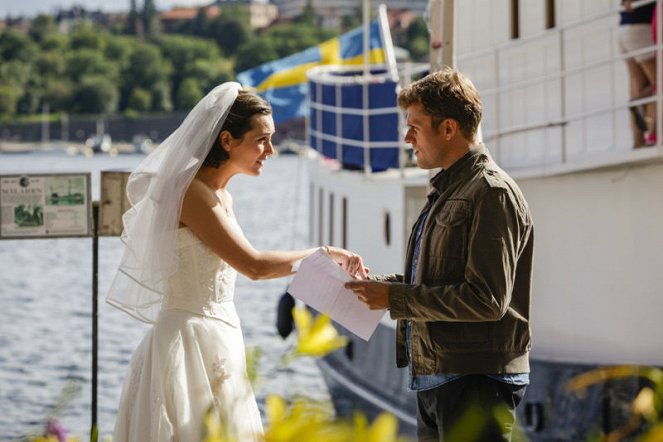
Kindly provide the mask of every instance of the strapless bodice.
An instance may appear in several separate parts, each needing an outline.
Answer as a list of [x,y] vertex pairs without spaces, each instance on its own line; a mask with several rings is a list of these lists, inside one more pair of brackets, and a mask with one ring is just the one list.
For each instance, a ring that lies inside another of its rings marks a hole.
[[207,247],[188,227],[178,228],[178,236],[177,255],[178,265],[176,273],[169,278],[169,289],[164,298],[162,306],[163,310],[177,309],[219,319],[233,326],[239,326],[239,321],[233,301],[235,283],[238,272]]

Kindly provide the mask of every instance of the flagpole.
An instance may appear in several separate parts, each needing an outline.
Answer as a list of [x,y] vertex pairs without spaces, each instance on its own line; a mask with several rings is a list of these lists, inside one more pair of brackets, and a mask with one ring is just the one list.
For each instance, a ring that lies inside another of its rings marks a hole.
[[363,70],[362,93],[362,106],[364,111],[362,116],[363,132],[363,151],[364,173],[371,174],[370,155],[370,125],[369,112],[370,108],[369,97],[369,87],[368,80],[370,73],[370,0],[363,0]]
[[430,45],[430,55],[431,73],[441,69],[445,66],[455,68],[456,64],[455,45],[455,21],[454,0],[430,0],[430,30],[431,34]]
[[392,81],[398,82],[399,77],[397,65],[389,25],[386,5],[380,4],[378,7],[378,22],[383,43],[383,48],[386,64],[391,76]]
[[363,59],[364,77],[368,77],[370,70],[370,0],[363,0],[363,30],[364,28],[363,36]]

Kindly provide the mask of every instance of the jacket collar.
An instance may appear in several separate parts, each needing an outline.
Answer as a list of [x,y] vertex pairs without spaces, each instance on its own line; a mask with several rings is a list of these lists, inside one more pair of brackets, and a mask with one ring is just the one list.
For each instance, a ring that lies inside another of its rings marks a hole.
[[430,179],[431,188],[440,193],[441,193],[448,187],[449,183],[456,181],[460,178],[470,174],[477,164],[484,162],[490,157],[486,146],[482,143],[478,143],[470,148],[466,154],[455,162],[447,169],[443,169]]

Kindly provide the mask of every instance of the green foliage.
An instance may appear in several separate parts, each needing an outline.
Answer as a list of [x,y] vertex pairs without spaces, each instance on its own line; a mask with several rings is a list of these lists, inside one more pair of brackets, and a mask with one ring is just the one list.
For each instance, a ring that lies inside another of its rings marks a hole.
[[51,112],[68,112],[70,109],[73,101],[74,91],[74,86],[72,82],[66,79],[53,79],[48,81],[47,85],[45,87],[43,95],[43,101],[49,104]]
[[238,73],[262,64],[269,61],[275,60],[279,58],[278,52],[275,43],[268,38],[262,37],[258,38],[255,38],[240,47],[236,55],[236,60],[235,69]]
[[70,35],[70,47],[74,50],[81,50],[86,49],[96,51],[103,51],[106,44],[105,37],[106,39],[105,33],[100,31],[98,28],[86,23],[81,23],[74,28]]
[[57,27],[55,21],[53,17],[49,15],[41,14],[34,19],[31,24],[28,33],[32,40],[38,43],[42,42],[48,37],[55,34],[57,31]]
[[[8,27],[0,32],[0,74],[2,118],[24,118],[32,112],[40,112],[46,102],[52,112],[83,113],[102,113],[115,111],[164,112],[190,108],[198,98],[222,82],[235,79],[236,72],[304,50],[334,36],[338,32],[318,29],[310,10],[294,23],[279,25],[257,35],[250,29],[248,9],[244,4],[224,5],[219,16],[210,20],[204,12],[182,29],[190,34],[160,34],[155,0],[130,0],[131,8],[127,23],[118,27],[125,35],[114,35],[100,25],[80,22],[67,35],[58,30],[53,17],[46,15],[36,17],[25,32]],[[90,88],[95,84],[101,88],[95,92]],[[102,103],[101,96],[108,100]]]
[[38,56],[34,63],[35,71],[39,73],[42,77],[51,78],[62,77],[66,71],[65,61],[61,54],[54,52],[41,52]]
[[158,14],[154,0],[144,0],[143,4],[143,8],[140,14],[145,34],[152,37],[157,36],[160,32],[160,23],[158,18]]
[[241,72],[259,65],[263,63],[285,57],[316,45],[337,35],[334,31],[320,29],[314,26],[306,24],[285,24],[272,27],[260,36],[254,38],[241,46],[237,51],[235,72]]
[[252,34],[249,21],[249,16],[246,6],[242,5],[231,5],[223,8],[222,14],[216,17],[209,23],[206,35],[215,40],[225,55],[232,55],[236,54],[239,47],[250,39]]
[[79,81],[82,77],[90,75],[102,75],[112,79],[117,79],[118,75],[117,67],[109,60],[105,58],[101,52],[90,49],[81,49],[73,52],[69,52],[66,58],[66,69],[68,77],[75,82]]
[[18,94],[16,89],[12,87],[0,84],[0,120],[8,119],[13,116],[16,110],[18,99]]
[[430,36],[426,22],[420,17],[415,19],[405,31],[395,32],[393,36],[394,42],[397,45],[406,49],[410,54],[411,61],[425,61],[428,59],[429,51],[429,46]]
[[192,108],[203,96],[203,92],[197,80],[193,78],[186,78],[181,82],[176,95],[176,104],[174,108],[184,110]]
[[68,48],[69,44],[69,37],[66,35],[57,33],[59,34],[50,34],[46,36],[41,42],[40,46],[42,51],[56,51],[61,54]]
[[108,78],[101,75],[90,75],[82,78],[75,94],[73,110],[78,113],[99,114],[111,113],[116,110],[118,99],[118,92],[116,84]]
[[118,37],[110,38],[104,52],[104,56],[111,61],[116,64],[119,69],[123,70],[128,68],[131,56],[135,50],[138,43],[135,38],[123,36],[116,36]]
[[0,66],[0,84],[6,85],[14,88],[18,90],[23,89],[26,85],[32,71],[31,65],[27,63],[17,60],[4,62]]
[[146,112],[151,110],[152,106],[152,94],[147,90],[140,87],[136,87],[131,91],[126,108],[132,110],[139,112]]
[[6,29],[0,33],[0,61],[5,62],[10,62],[15,61],[29,63],[33,61],[37,54],[38,48],[36,44],[27,36],[11,29]]
[[169,112],[173,110],[173,106],[171,96],[171,90],[169,84],[165,80],[158,83],[153,87],[152,92],[152,104],[152,110],[158,112]]

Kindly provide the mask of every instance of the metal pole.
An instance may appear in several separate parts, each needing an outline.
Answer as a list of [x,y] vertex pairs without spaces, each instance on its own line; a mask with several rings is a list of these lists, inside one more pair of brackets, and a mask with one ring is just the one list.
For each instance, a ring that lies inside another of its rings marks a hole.
[[91,398],[91,420],[90,441],[96,442],[98,437],[97,422],[97,402],[98,346],[98,247],[99,201],[94,201],[92,207],[93,218],[92,267],[92,375]]
[[455,68],[455,48],[454,35],[455,31],[454,6],[454,0],[431,0],[430,5],[430,30],[431,34],[430,49],[430,56],[431,72],[439,71],[444,66]]

